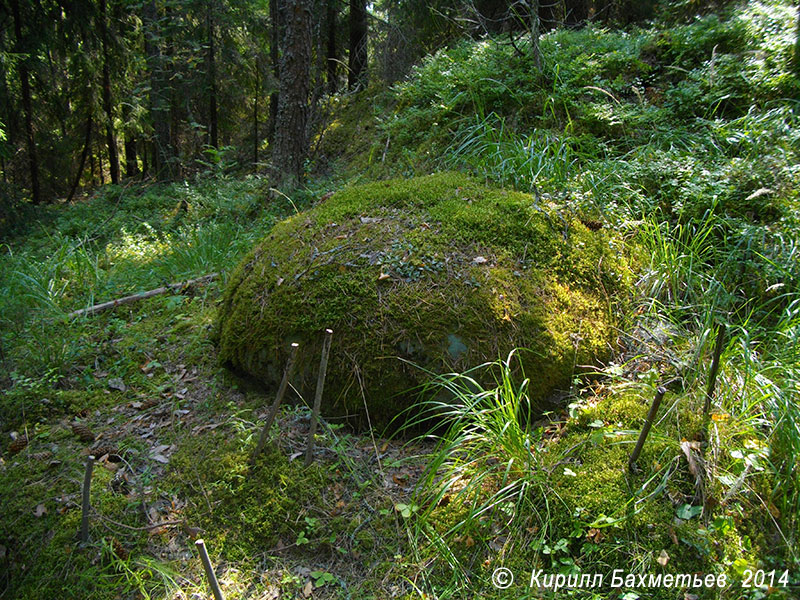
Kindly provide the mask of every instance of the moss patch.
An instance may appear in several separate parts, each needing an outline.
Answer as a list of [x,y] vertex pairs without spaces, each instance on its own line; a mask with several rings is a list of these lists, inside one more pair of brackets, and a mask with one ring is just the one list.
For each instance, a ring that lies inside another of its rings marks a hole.
[[577,218],[537,204],[532,196],[484,186],[465,176],[449,173],[405,180],[385,181],[346,189],[316,207],[279,223],[267,238],[246,257],[231,277],[216,324],[221,358],[238,369],[271,382],[279,378],[290,342],[301,342],[296,384],[311,383],[316,372],[322,331],[329,326],[335,330],[333,351],[328,369],[325,410],[330,415],[363,415],[362,394],[373,422],[385,423],[415,400],[410,390],[426,380],[426,371],[441,372],[464,369],[505,355],[514,347],[528,347],[523,366],[532,377],[531,398],[537,401],[568,385],[577,365],[587,365],[606,355],[614,338],[613,299],[628,287],[621,241],[604,230],[590,231]]
[[188,489],[186,515],[188,522],[203,529],[205,538],[212,540],[215,548],[230,560],[248,560],[275,545],[283,535],[290,537],[301,522],[305,504],[318,501],[319,489],[323,483],[321,472],[316,466],[304,470],[301,460],[291,464],[285,456],[271,446],[262,454],[253,468],[248,466],[250,448],[242,436],[229,432],[224,434],[212,433],[187,440],[171,460],[169,482]]

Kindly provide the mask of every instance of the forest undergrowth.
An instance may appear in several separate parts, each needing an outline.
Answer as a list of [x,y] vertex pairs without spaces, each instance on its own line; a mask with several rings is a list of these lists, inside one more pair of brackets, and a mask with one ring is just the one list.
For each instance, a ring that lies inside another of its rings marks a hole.
[[[5,451],[0,466],[0,597],[191,598],[207,593],[193,539],[205,538],[228,597],[248,598],[723,598],[794,598],[800,591],[800,489],[796,466],[800,450],[800,213],[800,84],[792,63],[795,5],[779,0],[731,4],[719,13],[616,31],[594,27],[550,32],[541,38],[542,70],[536,68],[530,53],[495,39],[465,40],[424,59],[406,79],[392,86],[328,100],[332,117],[316,142],[320,154],[303,189],[277,194],[263,175],[205,173],[178,183],[107,186],[73,203],[39,209],[5,236],[0,257],[0,419]],[[497,375],[496,387],[477,383],[475,372],[431,374],[428,400],[405,434],[389,439],[380,431],[354,432],[341,425],[323,427],[317,463],[306,469],[302,459],[310,412],[302,402],[281,412],[274,447],[253,467],[247,461],[273,393],[220,367],[209,335],[225,280],[242,256],[279,220],[320,202],[327,192],[355,183],[443,170],[465,171],[491,184],[530,193],[533,201],[622,234],[632,247],[636,295],[613,307],[622,324],[613,360],[575,379],[556,408],[543,413],[526,400],[527,381],[516,365],[516,355],[485,358]],[[726,587],[610,587],[613,570],[636,576],[707,573],[727,578]],[[76,319],[68,314],[102,301],[217,272],[220,280]],[[87,453],[97,453],[90,544],[79,547],[80,482]],[[538,569],[567,577],[604,573],[604,586],[555,591],[528,584]],[[627,462],[655,394],[665,388],[660,412],[634,469]],[[704,413],[712,356],[719,340],[720,368],[707,417]],[[506,590],[492,578],[501,566],[516,576]],[[455,399],[442,406],[441,389]]]

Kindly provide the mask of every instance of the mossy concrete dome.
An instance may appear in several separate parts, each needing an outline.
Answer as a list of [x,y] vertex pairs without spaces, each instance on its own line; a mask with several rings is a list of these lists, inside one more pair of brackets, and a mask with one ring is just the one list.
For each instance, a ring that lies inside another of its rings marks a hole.
[[325,328],[335,330],[322,407],[325,414],[365,417],[365,406],[373,423],[386,423],[417,400],[414,389],[435,373],[460,371],[507,355],[514,347],[530,349],[520,354],[534,401],[567,387],[577,366],[590,364],[607,355],[615,338],[612,303],[629,285],[621,241],[604,228],[591,230],[577,218],[552,207],[539,206],[530,195],[489,187],[461,174],[445,173],[412,179],[383,181],[344,189],[313,208],[281,222],[246,257],[231,276],[219,314],[217,333],[221,359],[237,369],[272,383],[280,378],[292,341],[301,343],[294,382],[310,399]]

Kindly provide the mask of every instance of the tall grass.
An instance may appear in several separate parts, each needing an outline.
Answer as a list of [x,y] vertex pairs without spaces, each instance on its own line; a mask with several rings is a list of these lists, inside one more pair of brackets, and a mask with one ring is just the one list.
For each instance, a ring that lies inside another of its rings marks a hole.
[[[542,435],[531,428],[533,408],[527,395],[528,379],[519,380],[514,351],[505,360],[479,366],[464,373],[436,376],[428,388],[447,399],[428,401],[409,427],[418,427],[427,423],[446,424],[446,431],[436,437],[436,446],[425,472],[418,485],[419,495],[415,501],[421,507],[416,522],[417,546],[429,545],[448,562],[455,581],[465,582],[474,567],[450,548],[456,538],[471,535],[478,537],[484,522],[489,521],[501,531],[511,527],[518,536],[527,527],[542,528],[540,538],[547,534],[547,475],[535,450]],[[445,529],[433,526],[435,510],[444,503],[457,508],[460,517]],[[497,376],[495,387],[484,387],[473,377],[488,368]],[[545,498],[544,514],[540,501]]]
[[580,161],[588,158],[576,149],[574,139],[554,132],[535,129],[527,134],[520,134],[507,124],[506,120],[493,112],[485,117],[475,116],[474,121],[460,127],[447,151],[445,164],[449,168],[466,168],[490,180],[522,191],[533,192],[537,186],[549,189],[563,189],[574,175]]
[[[470,61],[483,67],[505,51],[485,42],[473,50],[442,51],[418,70],[400,92],[413,109],[413,123],[400,105],[394,122],[419,129],[415,140],[435,140],[448,131],[437,166],[467,170],[508,187],[564,201],[563,209],[599,214],[609,226],[626,230],[638,249],[638,300],[627,312],[630,326],[658,325],[657,342],[669,347],[635,359],[663,367],[681,389],[680,403],[694,403],[703,392],[710,344],[718,322],[727,325],[728,336],[713,412],[732,421],[720,445],[745,442],[766,450],[760,463],[773,489],[749,488],[790,547],[800,539],[800,486],[796,473],[800,444],[800,353],[800,263],[798,255],[800,168],[800,104],[795,98],[799,80],[788,70],[796,15],[791,3],[777,1],[730,5],[730,10],[661,31],[604,32],[590,27],[579,33],[557,32],[541,40],[546,68],[541,78],[505,75],[517,59],[511,55],[491,94],[482,99],[483,73],[470,77]],[[439,439],[434,461],[422,482],[420,522],[416,532],[461,574],[469,570],[451,542],[465,531],[478,530],[481,516],[490,514],[506,526],[526,514],[541,532],[548,527],[549,515],[531,497],[550,499],[539,455],[529,451],[540,440],[525,426],[525,386],[500,376],[495,389],[480,388],[470,372],[437,380],[452,401],[429,404],[429,410],[450,425]],[[430,526],[444,498],[466,506],[460,519],[443,529]],[[741,475],[744,463],[727,460],[710,471],[710,483]],[[504,103],[497,100],[501,83],[515,90]],[[604,384],[619,390],[632,382],[610,378]],[[446,67],[456,56],[464,58],[457,70]]]
[[759,439],[769,447],[769,467],[780,476],[775,479],[772,499],[780,508],[786,528],[786,535],[797,540],[800,536],[800,484],[797,478],[798,457],[800,457],[800,406],[797,402],[800,378],[800,296],[795,294],[793,299],[782,313],[777,323],[766,328],[755,322],[744,322],[735,329],[735,335],[725,354],[726,369],[720,403],[720,408],[753,428],[754,438]]
[[[289,202],[266,203],[264,184],[255,178],[235,181],[204,181],[194,184],[183,183],[127,189],[108,185],[96,197],[55,212],[46,210],[39,225],[31,224],[26,231],[3,246],[0,255],[0,334],[5,370],[30,376],[41,375],[53,370],[62,375],[69,373],[88,349],[83,323],[66,323],[67,312],[176,281],[218,272],[224,275],[237,264],[239,259],[277,219],[293,210]],[[302,192],[296,202],[303,205],[312,194]]]

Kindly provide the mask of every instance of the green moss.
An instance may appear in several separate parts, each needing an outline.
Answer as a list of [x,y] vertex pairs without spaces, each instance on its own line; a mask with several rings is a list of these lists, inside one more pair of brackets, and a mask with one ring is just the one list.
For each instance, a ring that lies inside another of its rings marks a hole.
[[[61,429],[61,433],[42,431],[37,433],[29,446],[7,463],[0,461],[0,503],[3,507],[4,518],[0,522],[0,542],[4,547],[3,565],[8,579],[0,575],[6,596],[16,598],[118,598],[120,593],[132,593],[136,586],[117,570],[101,548],[114,537],[131,553],[147,543],[147,532],[141,530],[140,504],[125,494],[115,491],[111,483],[114,474],[98,462],[94,470],[91,487],[91,503],[95,515],[90,519],[89,542],[85,547],[77,542],[81,521],[80,496],[84,456],[77,453],[69,441],[70,435]],[[49,447],[53,452],[51,459],[37,458],[35,453]],[[157,580],[148,584],[151,594],[164,593]]]
[[317,170],[344,169],[351,171],[360,171],[368,167],[378,153],[380,157],[378,124],[375,115],[375,101],[386,95],[385,89],[374,87],[361,93],[345,97],[333,96],[329,98],[325,107],[328,112],[326,125],[312,145],[319,147],[319,155],[314,165]]
[[[637,574],[725,573],[731,586],[739,586],[744,569],[764,568],[765,559],[783,544],[762,504],[773,494],[770,481],[775,481],[767,469],[753,474],[746,488],[733,502],[719,503],[730,488],[720,473],[743,473],[745,460],[738,451],[764,453],[767,447],[754,441],[754,431],[740,422],[719,418],[714,420],[715,447],[728,449],[714,453],[711,444],[693,443],[691,452],[705,455],[698,460],[705,472],[702,495],[698,491],[681,446],[682,432],[694,432],[703,397],[687,393],[668,395],[658,423],[651,431],[634,471],[627,464],[653,391],[647,386],[627,387],[593,400],[555,436],[542,439],[536,450],[536,468],[517,472],[526,483],[525,494],[513,494],[512,501],[499,503],[491,517],[477,510],[508,484],[504,446],[498,440],[485,460],[472,462],[467,444],[459,445],[459,470],[440,475],[446,482],[455,472],[467,487],[452,487],[449,494],[424,516],[423,527],[441,536],[450,556],[462,565],[482,565],[486,568],[481,581],[489,581],[493,569],[503,564],[517,575],[535,570],[605,574],[606,588],[596,591],[602,597],[615,593],[608,585],[613,570]],[[675,589],[647,589],[647,598],[674,599]],[[452,567],[428,571],[435,581],[448,581],[452,576]],[[504,477],[483,477],[479,485],[468,487],[475,477],[482,477],[499,463]],[[717,598],[718,590],[690,590],[701,598]],[[688,505],[704,512],[686,517]],[[493,597],[490,589],[480,591],[481,597]],[[712,468],[718,475],[707,476]]]
[[513,347],[529,347],[523,367],[532,377],[532,399],[539,400],[568,384],[575,368],[607,355],[614,327],[612,300],[627,290],[626,262],[619,249],[622,245],[605,231],[591,232],[576,219],[560,214],[554,207],[542,208],[528,195],[483,186],[463,175],[447,173],[412,179],[384,181],[346,189],[314,208],[280,223],[242,262],[231,277],[219,315],[217,331],[221,358],[240,370],[272,382],[279,378],[290,342],[301,342],[297,385],[314,381],[322,330],[330,326],[336,332],[326,386],[328,415],[363,414],[362,391],[373,422],[385,423],[414,401],[411,389],[425,381],[425,371],[444,372],[471,367],[507,354]]
[[275,545],[285,535],[291,544],[301,529],[305,509],[319,498],[320,490],[323,486],[323,476],[316,465],[305,470],[301,461],[289,462],[288,458],[276,449],[269,447],[262,453],[254,467],[249,468],[248,459],[252,448],[248,443],[248,439],[231,432],[220,432],[187,439],[171,459],[168,485],[181,486],[186,492],[187,507],[185,515],[188,523],[205,530],[204,535],[217,551],[230,560],[251,560]]

